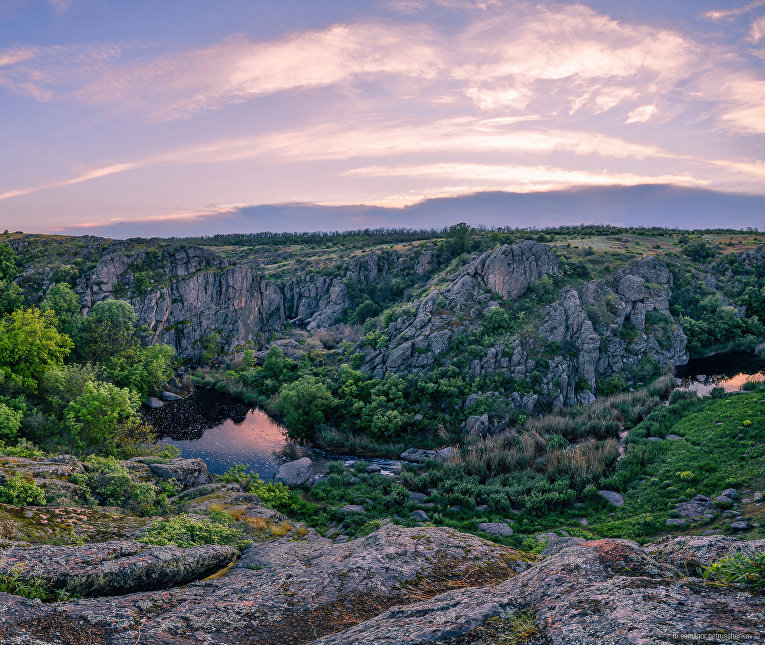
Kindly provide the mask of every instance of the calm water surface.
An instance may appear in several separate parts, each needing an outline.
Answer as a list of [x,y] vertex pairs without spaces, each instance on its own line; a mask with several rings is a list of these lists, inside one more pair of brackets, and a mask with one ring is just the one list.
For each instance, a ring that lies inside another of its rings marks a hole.
[[695,391],[700,395],[708,395],[714,387],[722,387],[726,392],[739,391],[747,381],[765,381],[765,361],[760,361],[752,354],[741,352],[729,352],[703,358],[690,360],[687,365],[678,367],[676,371],[679,387]]
[[[308,455],[314,462],[316,472],[325,472],[330,462],[340,460],[347,463],[357,461],[357,457],[341,456],[297,444],[288,439],[284,428],[275,422],[262,410],[254,409],[240,400],[211,390],[199,389],[181,401],[166,403],[160,410],[146,410],[144,414],[147,421],[153,424],[163,443],[178,446],[183,457],[197,457],[205,460],[211,473],[221,474],[237,463],[243,463],[267,481],[272,479],[282,463]],[[390,460],[365,458],[367,462],[379,464],[384,472],[390,472],[394,463]]]

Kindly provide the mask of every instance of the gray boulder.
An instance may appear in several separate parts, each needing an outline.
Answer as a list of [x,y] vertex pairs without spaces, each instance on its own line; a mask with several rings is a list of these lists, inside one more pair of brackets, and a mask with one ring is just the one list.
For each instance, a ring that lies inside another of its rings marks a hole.
[[412,517],[418,521],[425,522],[431,521],[429,517],[425,511],[418,509],[411,513]]
[[409,448],[403,452],[400,456],[402,460],[414,463],[423,463],[427,460],[436,458],[436,450],[430,450],[414,448]]
[[163,407],[164,403],[159,399],[155,397],[148,397],[144,403],[148,407],[152,409],[158,409]]
[[441,461],[450,461],[456,458],[457,454],[456,447],[449,446],[441,449],[436,450],[436,458]]
[[468,417],[463,426],[465,432],[470,435],[486,436],[489,430],[489,421],[488,414],[481,415],[475,415]]
[[212,478],[203,459],[193,458],[186,459],[182,458],[170,459],[167,463],[156,463],[148,464],[148,468],[152,474],[162,479],[169,480],[173,480],[178,484],[184,488],[191,488],[211,483]]
[[183,397],[179,395],[172,392],[166,391],[161,392],[161,399],[166,402],[169,402],[181,400]]
[[513,529],[505,523],[499,522],[486,522],[478,524],[478,529],[483,532],[491,535],[504,536],[509,536],[513,535]]
[[279,469],[274,478],[274,482],[284,484],[288,486],[297,487],[307,484],[311,479],[313,475],[313,462],[309,457],[304,457],[297,460],[285,463]]
[[625,500],[623,496],[619,493],[615,491],[605,490],[599,490],[598,493],[605,499],[610,503],[615,506],[620,507],[625,504]]
[[676,504],[676,511],[681,517],[696,521],[704,520],[706,521],[710,520],[719,512],[715,504],[711,498],[698,494],[689,501]]

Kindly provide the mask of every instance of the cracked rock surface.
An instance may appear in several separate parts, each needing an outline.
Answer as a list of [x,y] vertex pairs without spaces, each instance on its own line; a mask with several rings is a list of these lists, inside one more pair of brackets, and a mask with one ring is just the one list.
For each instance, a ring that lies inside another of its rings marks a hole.
[[[570,540],[535,564],[520,553],[456,531],[433,527],[409,528],[388,525],[369,536],[337,545],[310,532],[303,542],[284,538],[250,546],[233,568],[218,576],[172,589],[46,604],[0,593],[0,641],[13,645],[32,642],[36,645],[95,643],[122,645],[135,642],[169,645],[200,643],[245,644],[382,645],[408,643],[444,643],[450,645],[494,642],[480,639],[486,625],[511,631],[513,616],[531,616],[539,631],[532,642],[553,645],[643,645],[673,642],[672,634],[724,632],[748,637],[753,643],[765,640],[765,598],[740,587],[715,584],[692,576],[682,564],[689,554],[704,563],[735,552],[761,550],[764,545],[716,536],[671,538],[644,548],[628,540]],[[90,545],[90,555],[80,547],[67,547],[82,560],[97,559]]]

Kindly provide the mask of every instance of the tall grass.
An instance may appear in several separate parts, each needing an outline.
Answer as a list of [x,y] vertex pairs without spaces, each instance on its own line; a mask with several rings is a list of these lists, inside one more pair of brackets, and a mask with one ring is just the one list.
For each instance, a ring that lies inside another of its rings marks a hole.
[[394,442],[384,443],[378,442],[366,435],[360,435],[354,434],[329,427],[323,427],[318,430],[314,443],[322,449],[341,454],[362,454],[370,456],[390,458],[396,459],[409,446],[402,442]]
[[619,454],[617,442],[613,439],[598,441],[591,438],[579,443],[553,452],[547,457],[545,467],[548,474],[555,477],[567,476],[578,481],[591,481],[598,478],[615,463]]
[[[530,469],[549,470],[585,477],[584,473],[600,475],[613,463],[618,455],[615,439],[621,429],[633,427],[652,411],[660,402],[658,396],[652,396],[646,389],[633,392],[626,392],[600,398],[591,406],[573,408],[529,419],[520,426],[500,434],[471,441],[463,449],[463,462],[468,471],[481,477]],[[576,443],[571,447],[557,449],[545,459],[539,459],[547,453],[548,443],[555,435]]]

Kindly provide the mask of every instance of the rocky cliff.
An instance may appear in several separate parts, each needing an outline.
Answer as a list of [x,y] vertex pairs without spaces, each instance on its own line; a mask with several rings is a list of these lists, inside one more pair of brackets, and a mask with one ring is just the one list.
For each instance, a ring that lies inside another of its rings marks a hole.
[[129,242],[119,242],[111,245],[91,272],[85,274],[78,280],[77,291],[81,294],[86,311],[97,301],[115,297],[129,299],[138,316],[139,322],[150,330],[152,341],[170,344],[181,357],[196,357],[204,341],[215,335],[222,351],[231,352],[261,332],[280,329],[286,319],[282,294],[278,288],[263,277],[253,265],[233,263],[210,251],[195,247],[165,245],[147,246]]
[[445,286],[433,289],[420,301],[409,315],[403,314],[386,329],[390,339],[387,348],[370,352],[366,355],[363,369],[379,378],[387,372],[401,373],[406,372],[416,373],[432,368],[436,356],[446,351],[453,336],[464,326],[458,315],[467,312],[473,319],[482,312],[501,303],[496,299],[517,298],[525,293],[531,283],[545,275],[556,275],[559,263],[548,246],[532,241],[526,241],[512,246],[504,245],[480,256],[450,278]]
[[[526,311],[528,321],[534,325],[523,333],[500,334],[482,357],[473,358],[468,369],[476,377],[504,372],[514,382],[525,387],[531,378],[540,383],[536,393],[525,391],[506,392],[504,396],[516,406],[533,410],[539,400],[557,407],[594,402],[597,378],[634,373],[641,361],[654,361],[658,367],[673,366],[687,362],[686,339],[680,327],[672,319],[668,310],[673,276],[665,264],[653,257],[631,262],[606,280],[594,280],[577,289],[567,286],[561,288],[555,301],[544,308],[536,320],[534,310]],[[434,288],[408,312],[404,313],[387,328],[388,343],[380,349],[366,351],[363,369],[378,378],[387,373],[417,373],[431,370],[439,356],[447,361],[457,358],[449,349],[456,337],[479,329],[482,320],[490,310],[522,297],[535,282],[545,276],[559,276],[560,270],[558,260],[549,246],[530,240],[511,246],[503,246],[479,256],[441,286]]]
[[304,325],[309,330],[331,326],[349,310],[353,304],[348,285],[357,291],[366,290],[386,280],[411,276],[425,276],[433,272],[438,266],[437,257],[431,249],[420,251],[404,253],[396,251],[370,252],[351,259],[341,271],[339,276],[333,277],[312,273],[304,273],[294,277],[284,287],[287,316],[294,322]]

